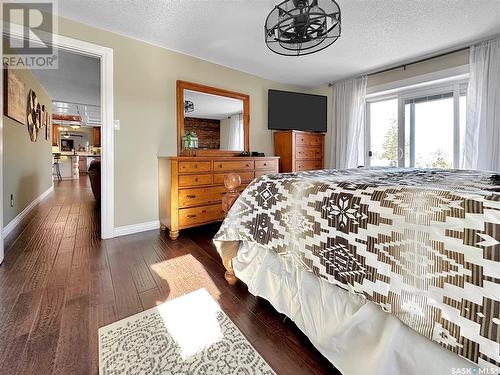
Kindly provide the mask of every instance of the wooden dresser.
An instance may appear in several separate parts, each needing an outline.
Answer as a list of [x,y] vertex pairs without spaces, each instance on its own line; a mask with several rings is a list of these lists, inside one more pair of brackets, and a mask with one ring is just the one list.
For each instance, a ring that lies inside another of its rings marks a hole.
[[264,175],[278,172],[278,157],[225,157],[221,156],[209,157],[180,157],[159,157],[159,189],[160,221],[162,230],[168,228],[170,232],[170,238],[174,240],[178,237],[180,230],[223,220],[225,215],[222,209],[221,201],[223,196],[227,191],[223,183],[225,174],[230,172],[238,173],[242,180],[241,191],[255,178]]
[[279,164],[279,171],[283,173],[288,172],[293,172],[324,169],[324,134],[299,131],[276,131],[274,134],[274,151],[276,155],[280,157]]

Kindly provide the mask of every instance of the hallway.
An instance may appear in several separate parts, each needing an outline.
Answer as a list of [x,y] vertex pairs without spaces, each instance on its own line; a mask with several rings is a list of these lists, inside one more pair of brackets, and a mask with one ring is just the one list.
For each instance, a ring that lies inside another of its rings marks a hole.
[[[99,284],[91,285],[92,274],[106,259],[100,239],[99,214],[87,177],[79,180],[67,180],[55,183],[54,192],[36,207],[8,237],[5,241],[6,257],[0,269],[0,313],[2,344],[0,351],[0,374],[30,373],[50,374],[53,368],[58,373],[89,373],[83,363],[89,362],[89,308],[91,303],[101,304],[97,299],[103,296]],[[95,298],[90,297],[92,289]]]
[[217,229],[213,226],[185,232],[174,243],[163,233],[152,231],[105,241],[100,241],[99,214],[87,179],[69,180],[55,183],[54,192],[33,210],[6,240],[6,258],[0,269],[0,374],[98,374],[98,353],[97,330],[102,326],[152,307],[159,303],[205,287],[237,326],[274,369],[281,374],[321,374],[334,372],[332,365],[318,353],[292,322],[274,310],[266,301],[250,295],[242,283],[230,288],[223,278],[224,270],[210,240]]

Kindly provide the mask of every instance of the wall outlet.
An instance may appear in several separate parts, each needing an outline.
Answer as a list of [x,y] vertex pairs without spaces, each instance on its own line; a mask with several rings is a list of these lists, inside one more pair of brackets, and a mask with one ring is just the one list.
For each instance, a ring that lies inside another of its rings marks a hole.
[[14,207],[14,197],[12,193],[10,196],[10,207]]

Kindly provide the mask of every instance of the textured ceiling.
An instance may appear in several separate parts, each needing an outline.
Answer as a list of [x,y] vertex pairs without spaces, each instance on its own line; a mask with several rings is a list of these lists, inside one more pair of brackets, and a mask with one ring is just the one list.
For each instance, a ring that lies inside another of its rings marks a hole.
[[38,70],[33,71],[36,76],[52,99],[65,102],[72,102],[93,105],[100,105],[100,64],[99,59],[62,50],[58,50],[58,69],[54,70],[50,69]]
[[264,44],[263,27],[266,16],[278,0],[144,0],[140,1],[120,0],[66,0],[58,2],[60,15],[75,20],[139,39],[279,82],[311,87],[433,53],[500,33],[500,0],[338,0],[342,13],[342,36],[335,44],[316,54],[300,57],[285,57],[273,54]]

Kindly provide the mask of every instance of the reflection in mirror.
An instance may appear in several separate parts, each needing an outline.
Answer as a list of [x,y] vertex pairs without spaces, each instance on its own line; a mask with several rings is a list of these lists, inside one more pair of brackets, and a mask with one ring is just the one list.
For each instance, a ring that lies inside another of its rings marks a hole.
[[184,90],[183,94],[184,98],[184,133],[182,141],[182,145],[184,149],[202,149],[211,150],[244,151],[243,100],[214,95],[206,93],[188,90]]

